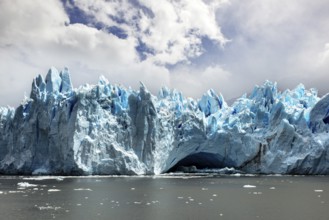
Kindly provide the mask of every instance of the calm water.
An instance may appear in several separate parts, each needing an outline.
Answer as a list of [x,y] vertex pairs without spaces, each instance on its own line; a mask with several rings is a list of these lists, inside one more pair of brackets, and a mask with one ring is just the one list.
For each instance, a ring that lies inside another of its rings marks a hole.
[[1,219],[133,219],[220,219],[245,220],[270,219],[329,220],[329,177],[313,177],[271,176],[239,177],[229,176],[227,177],[201,177],[197,178],[181,177],[94,177],[75,178],[31,179],[20,177],[0,177],[0,211]]

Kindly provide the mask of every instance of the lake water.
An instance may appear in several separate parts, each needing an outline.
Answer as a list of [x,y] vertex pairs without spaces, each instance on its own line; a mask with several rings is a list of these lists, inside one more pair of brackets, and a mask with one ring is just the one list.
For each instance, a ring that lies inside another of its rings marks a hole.
[[329,177],[325,176],[223,176],[219,177],[203,176],[173,176],[139,177],[48,177],[34,178],[1,176],[0,181],[0,211],[1,219],[95,219],[167,219],[210,219],[255,220],[259,219],[274,220],[280,219],[285,220],[329,220]]

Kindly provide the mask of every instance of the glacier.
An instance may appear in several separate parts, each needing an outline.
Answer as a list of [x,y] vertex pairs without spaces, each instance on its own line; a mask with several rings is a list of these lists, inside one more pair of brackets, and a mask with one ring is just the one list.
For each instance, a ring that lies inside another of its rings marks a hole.
[[308,90],[301,84],[292,90],[278,91],[276,83],[267,81],[261,86],[256,86],[249,95],[245,94],[231,105],[227,104],[222,95],[209,90],[198,100],[184,97],[179,91],[162,88],[156,96],[151,94],[142,82],[138,91],[118,85],[112,85],[105,77],[101,76],[97,85],[84,85],[77,88],[73,88],[69,71],[66,67],[61,72],[52,67],[44,78],[40,75],[33,80],[30,97],[24,99],[18,108],[0,107],[0,173],[14,175],[97,175],[150,175],[170,172],[183,167],[193,167],[199,169],[212,169],[233,168],[242,172],[257,174],[329,174],[329,94],[319,98],[315,89]]

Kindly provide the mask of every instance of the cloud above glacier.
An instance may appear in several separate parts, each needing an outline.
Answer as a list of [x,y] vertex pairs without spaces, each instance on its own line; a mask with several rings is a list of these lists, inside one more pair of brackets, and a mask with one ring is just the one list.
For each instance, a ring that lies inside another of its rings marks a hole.
[[221,6],[220,1],[210,1],[207,3],[201,0],[189,1],[190,0],[174,1],[163,0],[153,1],[144,0],[124,1],[98,1],[81,0],[77,1],[63,1],[67,12],[72,12],[71,17],[78,14],[83,18],[75,22],[80,22],[83,20],[91,26],[107,31],[121,38],[133,38],[136,43],[136,48],[140,55],[142,60],[149,60],[158,65],[173,64],[184,61],[188,61],[190,58],[199,56],[203,53],[202,38],[206,37],[221,45],[227,41],[221,32],[215,18],[216,10]]
[[32,78],[39,74],[45,74],[51,65],[60,69],[66,66],[70,69],[74,85],[78,86],[85,83],[95,83],[100,75],[106,76],[111,83],[119,83],[137,88],[141,80],[155,94],[162,85],[182,90],[186,96],[200,97],[203,92],[210,88],[223,93],[226,98],[237,97],[245,91],[250,91],[254,85],[263,83],[266,79],[277,81],[282,88],[291,88],[301,82],[307,86],[317,87],[323,93],[328,91],[325,80],[329,71],[329,23],[328,4],[323,0],[308,1],[304,0],[279,1],[275,0],[266,1],[258,0],[243,1],[233,0],[183,0],[177,1],[161,0],[157,1],[137,0],[108,1],[98,0],[54,0],[44,1],[2,0],[0,4],[0,70],[1,82],[0,105],[17,105],[22,98],[24,91],[28,95]]

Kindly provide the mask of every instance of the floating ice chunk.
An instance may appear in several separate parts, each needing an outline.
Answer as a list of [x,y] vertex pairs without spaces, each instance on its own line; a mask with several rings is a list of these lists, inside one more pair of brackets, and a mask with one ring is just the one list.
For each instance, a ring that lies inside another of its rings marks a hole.
[[38,176],[36,177],[24,177],[23,180],[38,180],[36,181],[47,180],[54,179],[60,181],[64,180],[64,177],[60,176]]
[[57,206],[52,206],[48,205],[50,206],[39,206],[38,209],[41,210],[56,210],[54,211],[61,209],[61,207]]
[[48,192],[58,192],[62,190],[59,189],[48,189]]
[[75,189],[73,190],[75,191],[93,191],[89,188],[77,188]]
[[244,185],[243,188],[256,188],[256,186],[254,185]]
[[25,191],[17,190],[19,191],[11,191],[13,190],[7,192],[11,194],[18,193],[25,193]]
[[17,183],[18,187],[23,188],[31,187],[35,187],[38,185],[36,184],[31,184],[27,182],[21,182]]

